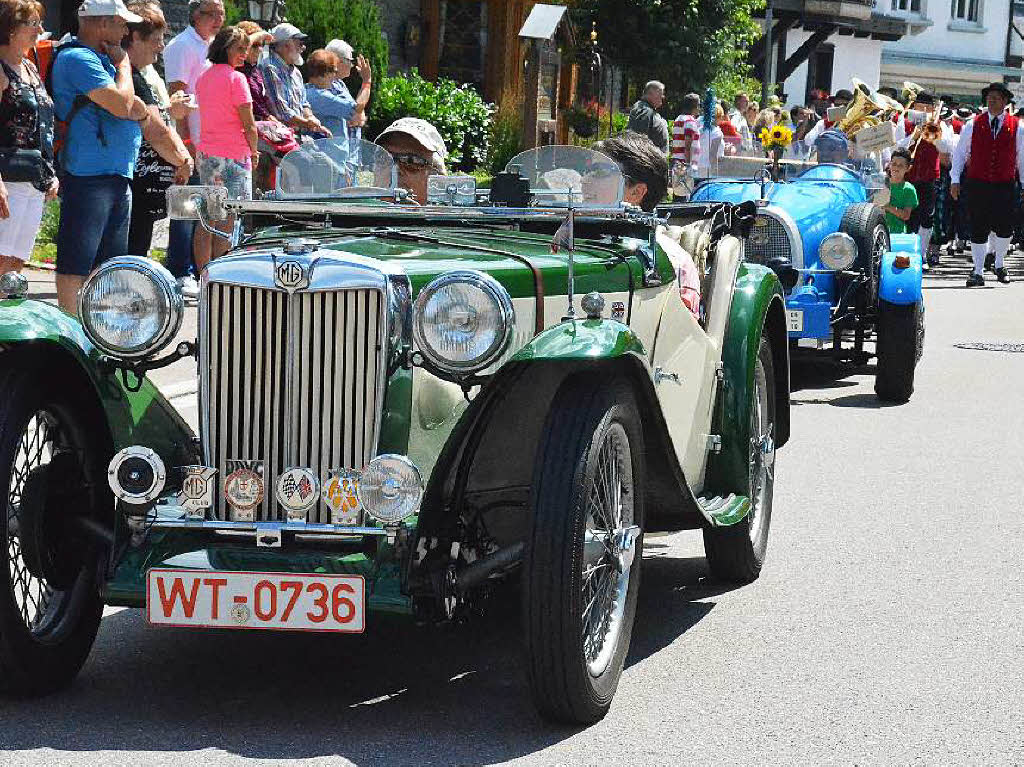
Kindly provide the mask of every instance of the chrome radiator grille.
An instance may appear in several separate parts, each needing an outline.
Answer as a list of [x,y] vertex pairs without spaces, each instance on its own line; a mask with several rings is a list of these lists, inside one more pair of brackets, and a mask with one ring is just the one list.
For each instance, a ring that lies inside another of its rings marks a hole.
[[[222,490],[229,459],[263,462],[266,494],[256,513],[256,520],[284,520],[286,516],[275,499],[276,479],[287,467],[310,467],[322,480],[330,469],[363,467],[374,454],[383,371],[384,304],[380,290],[364,289],[294,293],[211,282],[207,288],[205,316],[200,331],[203,396],[201,410],[204,458],[208,466],[217,467],[217,488]],[[307,522],[330,523],[330,512],[321,499],[307,514]],[[215,494],[214,517],[227,520],[231,514],[221,491]]]
[[747,239],[745,249],[745,257],[747,261],[755,263],[766,264],[773,258],[780,257],[788,259],[792,258],[792,249],[787,230],[779,220],[772,216],[764,214],[758,214],[750,235]]

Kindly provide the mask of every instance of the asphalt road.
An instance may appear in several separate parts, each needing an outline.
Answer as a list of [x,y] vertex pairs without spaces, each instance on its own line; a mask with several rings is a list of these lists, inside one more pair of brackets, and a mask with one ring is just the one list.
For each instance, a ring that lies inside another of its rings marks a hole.
[[794,364],[793,441],[780,452],[768,561],[760,581],[740,589],[725,588],[709,579],[699,536],[687,533],[647,541],[640,603],[631,651],[614,706],[603,723],[581,730],[551,727],[535,717],[522,678],[515,601],[499,601],[491,615],[469,627],[434,631],[376,624],[366,636],[346,638],[149,628],[136,610],[109,610],[90,660],[73,688],[42,701],[0,701],[0,765],[80,764],[105,765],[283,763],[382,765],[573,764],[1024,764],[1024,605],[1021,479],[1024,475],[1024,353],[958,348],[958,343],[1024,342],[1024,283],[965,291],[962,260],[927,282],[927,340],[915,396],[907,406],[881,407],[872,393],[872,369],[840,370],[818,363]]

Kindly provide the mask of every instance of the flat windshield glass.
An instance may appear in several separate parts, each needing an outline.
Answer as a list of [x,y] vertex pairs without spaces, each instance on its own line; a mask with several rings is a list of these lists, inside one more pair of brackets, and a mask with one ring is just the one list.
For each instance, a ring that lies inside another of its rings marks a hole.
[[544,146],[521,153],[508,162],[506,170],[519,173],[529,180],[531,190],[537,205],[545,207],[617,207],[623,202],[624,178],[618,164],[609,157],[599,152],[581,147],[565,146]]
[[277,190],[282,198],[293,198],[359,196],[362,191],[369,195],[380,194],[382,190],[393,190],[396,185],[396,174],[394,161],[388,152],[380,146],[366,141],[329,138],[307,143],[286,155],[279,166]]
[[[682,163],[673,163],[673,182],[676,187],[694,184],[706,179],[754,179],[772,165],[772,158],[757,140],[751,147],[743,147],[737,139],[712,137],[710,143],[703,134],[696,162],[687,167]],[[795,141],[782,151],[778,162],[779,180],[790,181],[799,177],[816,180],[862,182],[881,168],[880,158],[876,154],[860,155],[856,150],[844,157],[833,154],[821,154],[814,148],[808,149],[802,141]]]

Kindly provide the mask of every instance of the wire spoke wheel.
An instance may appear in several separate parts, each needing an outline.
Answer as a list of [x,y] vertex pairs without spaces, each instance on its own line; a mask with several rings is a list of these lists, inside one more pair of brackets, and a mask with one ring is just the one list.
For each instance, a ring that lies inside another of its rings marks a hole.
[[752,542],[756,544],[762,537],[767,516],[761,513],[767,502],[766,496],[774,481],[775,444],[774,439],[774,425],[771,420],[768,385],[764,366],[760,364],[755,367],[755,378],[754,405],[751,410],[751,430],[749,464],[750,476],[751,500],[749,535]]
[[556,721],[579,724],[595,723],[608,712],[623,669],[635,618],[643,540],[643,443],[641,421],[631,387],[625,380],[599,381],[581,374],[564,381],[552,403],[538,454],[530,498],[534,516],[524,568],[523,605],[528,677],[535,704],[542,715]]
[[0,565],[0,690],[20,695],[41,695],[63,687],[78,673],[92,646],[102,613],[102,604],[96,582],[97,549],[78,532],[77,520],[97,508],[99,483],[89,480],[101,475],[104,450],[96,447],[104,426],[97,411],[51,369],[44,372],[31,356],[8,351],[0,377],[0,492],[5,499],[5,512],[0,518],[6,563]]
[[624,546],[632,547],[633,503],[632,469],[627,436],[621,425],[614,423],[605,434],[597,455],[597,467],[588,495],[582,578],[582,633],[583,649],[590,673],[597,677],[607,669],[620,633],[632,563],[624,564]]
[[15,461],[11,468],[11,481],[8,489],[7,510],[7,544],[11,591],[25,627],[34,635],[43,636],[52,625],[52,608],[59,607],[63,594],[52,588],[44,578],[33,575],[23,554],[21,536],[21,512],[22,496],[25,484],[32,471],[49,464],[60,447],[60,432],[57,418],[50,411],[40,410],[33,414],[26,425],[15,451]]

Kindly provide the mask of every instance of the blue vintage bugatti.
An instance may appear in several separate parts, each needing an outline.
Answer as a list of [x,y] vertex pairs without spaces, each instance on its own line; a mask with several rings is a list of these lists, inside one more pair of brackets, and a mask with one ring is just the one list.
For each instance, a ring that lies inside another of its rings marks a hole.
[[745,259],[770,266],[790,278],[787,294],[788,327],[791,345],[830,352],[836,360],[865,364],[873,357],[877,360],[875,391],[882,400],[906,402],[913,393],[914,373],[924,346],[924,306],[922,292],[922,259],[917,235],[889,235],[882,210],[871,202],[871,194],[884,185],[884,177],[839,164],[785,163],[781,173],[770,173],[761,158],[722,158],[717,177],[698,182],[691,201],[756,202],[757,214],[746,247]]

